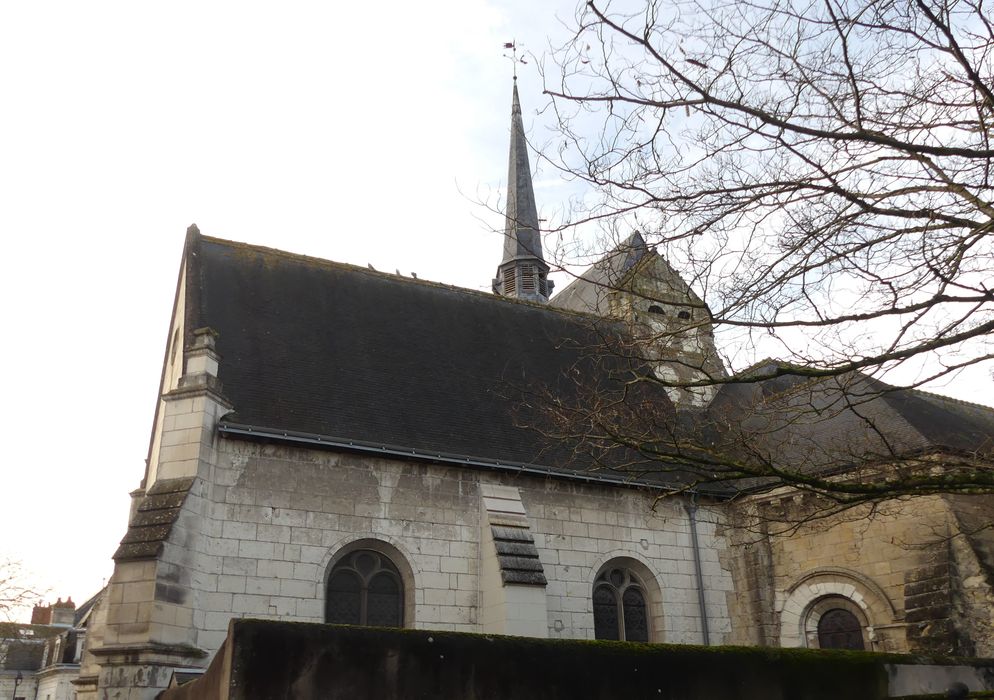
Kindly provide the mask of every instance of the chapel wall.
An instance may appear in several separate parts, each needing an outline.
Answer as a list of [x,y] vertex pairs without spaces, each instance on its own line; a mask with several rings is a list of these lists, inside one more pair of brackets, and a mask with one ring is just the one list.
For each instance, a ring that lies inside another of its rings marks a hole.
[[[518,487],[547,579],[548,636],[566,638],[593,638],[592,585],[599,568],[613,557],[630,557],[654,575],[661,604],[654,641],[701,643],[701,628],[687,514],[678,503],[664,502],[653,512],[654,491],[438,466],[343,453],[222,439],[217,444],[217,460],[205,489],[204,537],[188,539],[187,561],[195,561],[188,579],[197,646],[212,654],[221,645],[232,616],[319,622],[324,620],[324,584],[331,559],[341,548],[363,539],[384,541],[408,561],[414,581],[414,626],[423,629],[481,632],[480,603],[481,481]],[[718,561],[723,542],[715,527],[716,514],[702,507],[697,514],[712,643],[721,643],[731,630],[725,599],[733,584]]]

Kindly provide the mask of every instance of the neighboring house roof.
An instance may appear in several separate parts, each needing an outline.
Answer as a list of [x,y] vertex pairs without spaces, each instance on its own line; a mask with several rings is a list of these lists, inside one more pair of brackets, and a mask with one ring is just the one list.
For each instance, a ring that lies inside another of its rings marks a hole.
[[0,623],[0,669],[14,671],[36,671],[44,666],[45,658],[46,642],[67,632],[67,628],[59,626],[17,623]]
[[[185,326],[191,342],[193,329],[209,327],[217,331],[221,388],[235,410],[222,420],[221,432],[231,435],[247,427],[386,447],[421,456],[444,455],[469,462],[537,466],[554,473],[609,479],[607,474],[589,474],[573,461],[572,445],[552,444],[529,426],[538,426],[542,417],[527,392],[546,389],[567,401],[575,392],[575,381],[590,381],[608,391],[620,389],[607,367],[625,370],[625,359],[605,356],[602,335],[618,329],[601,319],[535,304],[247,245],[192,234],[187,245],[187,296]],[[662,486],[671,477],[649,475],[640,480]],[[661,389],[657,401],[669,404]]]
[[44,640],[21,640],[17,641],[11,641],[7,643],[2,666],[4,670],[13,671],[36,671],[43,667],[45,648]]

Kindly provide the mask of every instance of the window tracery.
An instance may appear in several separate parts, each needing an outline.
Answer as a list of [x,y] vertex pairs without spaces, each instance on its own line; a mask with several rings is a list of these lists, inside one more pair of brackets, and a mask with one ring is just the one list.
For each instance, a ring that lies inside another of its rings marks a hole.
[[644,586],[634,573],[625,567],[609,566],[602,571],[595,581],[593,591],[595,639],[644,642],[649,642],[649,620]]
[[365,549],[360,549],[350,553],[335,565],[328,578],[327,587],[325,620],[330,623],[393,627],[401,627],[403,623],[403,583],[398,569],[389,558],[377,551]]

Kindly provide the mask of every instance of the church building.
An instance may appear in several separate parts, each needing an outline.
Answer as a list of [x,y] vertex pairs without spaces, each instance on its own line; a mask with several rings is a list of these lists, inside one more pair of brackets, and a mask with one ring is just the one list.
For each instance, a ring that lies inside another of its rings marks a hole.
[[[704,303],[665,260],[636,234],[555,295],[543,250],[516,85],[513,92],[505,237],[491,294],[210,237],[191,225],[184,244],[147,461],[106,592],[91,614],[77,690],[79,698],[149,699],[181,677],[204,669],[223,643],[234,617],[404,627],[539,637],[689,644],[746,644],[994,654],[994,533],[978,525],[994,511],[988,498],[931,496],[895,504],[872,519],[841,515],[780,535],[744,525],[758,514],[805,506],[790,492],[748,494],[721,484],[660,498],[682,488],[681,476],[626,453],[592,453],[548,422],[546,402],[570,404],[592,390],[604,398],[626,391],[619,377],[634,359],[609,352],[604,337],[626,337],[641,348],[637,360],[673,383],[725,376]],[[903,392],[877,398],[871,409],[915,450],[991,452],[994,410],[919,392]],[[649,399],[676,421],[717,408],[732,420],[746,420],[771,393],[771,384],[657,390]],[[853,437],[842,411],[817,429],[825,441]],[[668,341],[639,346],[639,328]]]

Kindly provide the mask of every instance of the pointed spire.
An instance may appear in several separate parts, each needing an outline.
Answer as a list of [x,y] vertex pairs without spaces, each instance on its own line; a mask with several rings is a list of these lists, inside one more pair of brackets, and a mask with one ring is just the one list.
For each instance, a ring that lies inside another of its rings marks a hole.
[[504,248],[502,264],[521,257],[529,257],[543,260],[538,218],[517,85],[515,78],[513,88],[509,162],[505,224]]
[[543,259],[541,237],[517,85],[516,76],[513,84],[510,144],[503,254],[493,286],[494,293],[502,295],[537,301],[547,301],[551,294],[552,283],[547,281],[548,266]]

